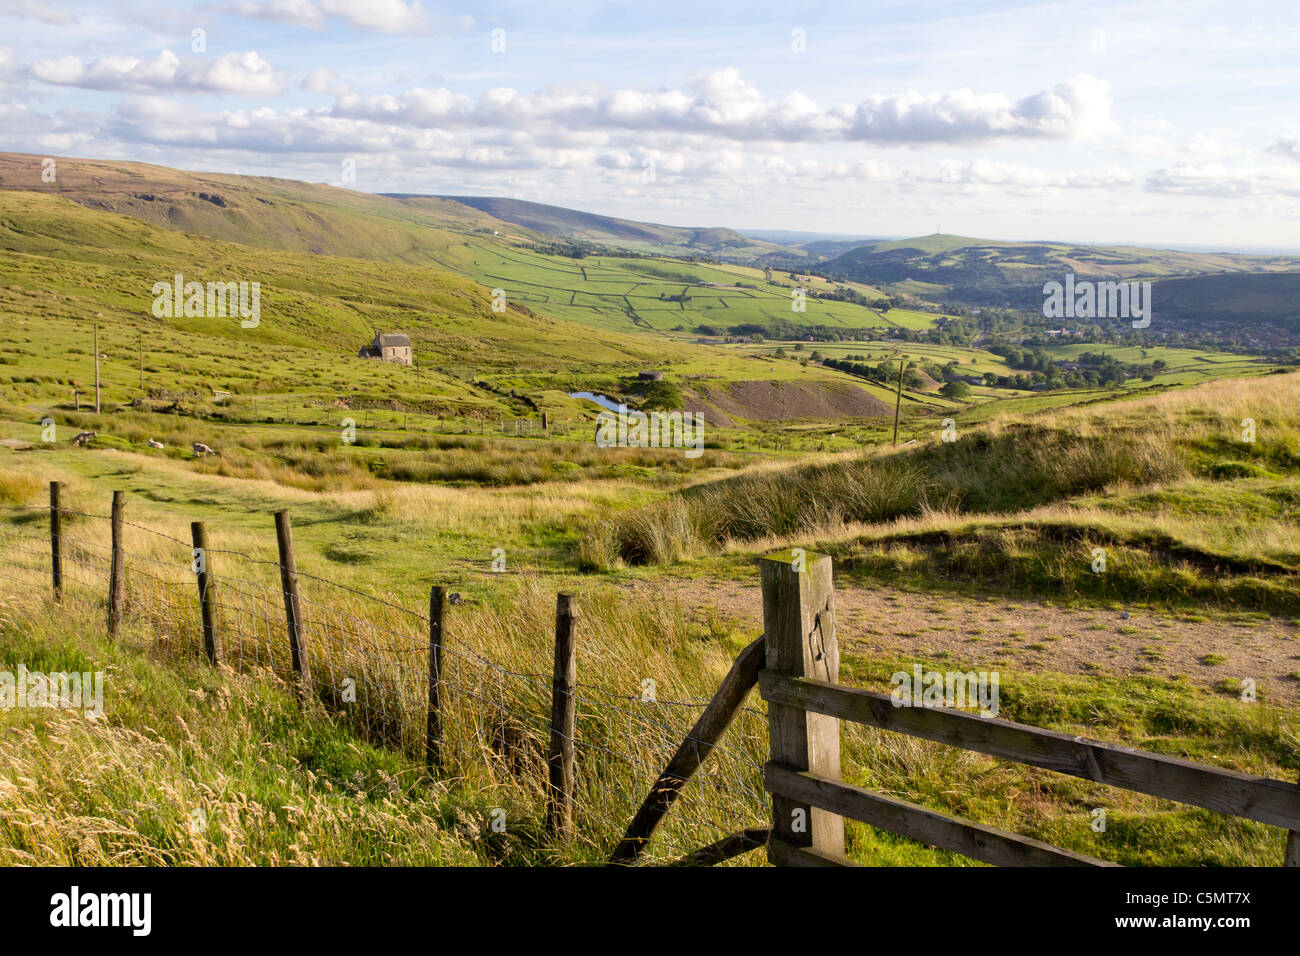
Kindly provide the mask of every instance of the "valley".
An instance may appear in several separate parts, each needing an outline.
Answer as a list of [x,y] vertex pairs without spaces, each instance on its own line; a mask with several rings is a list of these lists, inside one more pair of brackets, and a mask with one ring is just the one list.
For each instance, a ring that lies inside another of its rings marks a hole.
[[[74,752],[102,769],[123,752],[164,774],[171,737],[147,731],[179,705],[203,737],[195,777],[171,781],[182,799],[131,783],[116,808],[95,808],[70,789],[32,826],[0,822],[0,858],[10,862],[287,863],[583,864],[601,862],[698,710],[763,623],[756,560],[800,547],[832,557],[845,680],[883,691],[893,670],[915,665],[1000,672],[1006,712],[1018,720],[1273,777],[1294,773],[1293,713],[1300,700],[1300,402],[1293,258],[961,239],[774,241],[723,228],[662,226],[501,198],[361,193],[338,186],[60,157],[58,183],[41,183],[39,156],[0,153],[0,433],[1,643],[9,656],[107,660],[129,678],[133,704],[85,738],[68,723],[15,728],[44,742],[14,759],[32,774]],[[1282,853],[1283,831],[933,745],[845,731],[855,782],[1126,864],[1258,864]],[[616,703],[582,712],[592,748],[582,838],[556,843],[544,832],[545,793],[514,770],[540,760],[555,592],[576,596],[580,679]],[[451,647],[478,662],[480,724],[496,723],[480,767],[421,791],[423,613],[432,583],[453,594]],[[365,662],[366,717],[334,722],[287,704],[272,512],[291,512],[306,601],[332,630],[311,631],[312,653]],[[47,550],[39,551],[49,481],[60,482],[72,545],[96,555],[113,491],[127,498],[130,568],[158,581],[130,592],[129,632],[115,645],[96,637],[104,610],[93,561],[67,603],[45,598]],[[319,819],[360,819],[375,838],[333,839],[323,823],[305,847],[283,820],[262,841],[240,822],[218,839],[185,836],[188,801],[226,775],[277,808],[309,797]],[[755,709],[720,758],[744,785],[699,784],[655,859],[663,863],[764,808],[742,798],[766,752]],[[1154,280],[1157,309],[1149,330],[1113,321],[1051,323],[1028,292],[1064,267],[1088,276]],[[223,625],[245,645],[281,649],[222,672],[200,672],[188,538],[194,521],[207,524],[218,576],[247,601],[226,607]],[[599,447],[597,395],[646,413],[700,412],[706,424],[700,458],[671,447]],[[258,318],[153,309],[155,283],[257,282]],[[883,865],[964,865],[964,858],[855,823],[847,847],[853,860]],[[120,821],[154,801],[165,807],[157,833],[135,842],[108,836],[75,848],[65,822],[97,811]],[[233,723],[303,739],[302,760],[273,743],[276,772],[251,768],[227,736]],[[377,332],[407,336],[412,365],[361,357]],[[467,835],[499,807],[527,824],[499,838]],[[1089,830],[1086,810],[1104,795],[1120,824],[1110,836]],[[357,811],[307,775],[310,763],[335,787],[359,774]],[[673,717],[634,710],[649,678]],[[1194,284],[1232,290],[1228,307]],[[619,752],[615,771],[595,753]],[[205,703],[239,698],[216,714]]]

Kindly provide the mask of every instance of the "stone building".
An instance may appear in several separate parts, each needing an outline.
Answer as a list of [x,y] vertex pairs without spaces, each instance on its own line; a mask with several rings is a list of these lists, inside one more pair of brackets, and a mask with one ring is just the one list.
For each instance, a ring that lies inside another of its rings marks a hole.
[[398,333],[385,333],[375,332],[373,343],[359,350],[359,357],[378,359],[406,365],[413,365],[413,352],[410,340],[407,335]]

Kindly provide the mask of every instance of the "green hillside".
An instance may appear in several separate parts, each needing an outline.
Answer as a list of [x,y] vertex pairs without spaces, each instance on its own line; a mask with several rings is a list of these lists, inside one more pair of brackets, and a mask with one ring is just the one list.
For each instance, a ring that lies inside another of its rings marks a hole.
[[[1035,311],[1042,306],[1042,283],[1073,273],[1080,279],[1105,280],[1164,280],[1178,277],[1241,274],[1246,285],[1273,290],[1261,277],[1273,274],[1300,272],[1300,257],[1189,252],[1122,246],[1089,246],[1058,242],[1006,242],[939,234],[929,236],[860,245],[815,266],[823,274],[910,292],[935,301],[959,301],[973,305],[1006,305]],[[1248,321],[1279,307],[1278,299],[1266,292],[1259,303],[1242,303],[1239,318]],[[1169,320],[1180,324],[1184,314],[1167,310]],[[1259,276],[1261,281],[1243,278],[1250,275]]]
[[[623,331],[664,331],[713,323],[726,327],[782,320],[800,325],[823,324],[847,328],[913,326],[914,316],[893,321],[857,304],[819,300],[817,293],[834,288],[826,281],[807,276],[800,282],[812,295],[803,314],[791,309],[793,281],[785,274],[768,283],[761,269],[642,256],[603,256],[578,259],[536,251],[549,241],[544,233],[494,217],[460,202],[431,196],[393,197],[286,180],[179,171],[145,164],[59,158],[57,183],[42,183],[40,157],[0,152],[0,188],[60,196],[89,208],[133,217],[162,228],[267,249],[425,266],[470,277],[492,289],[505,288],[509,299],[546,314],[600,328]],[[727,230],[682,230],[594,217],[629,236],[642,226],[666,248],[691,233],[705,247],[740,236]],[[866,296],[880,295],[874,287],[857,285]],[[672,302],[670,297],[686,295],[686,302]]]
[[[15,317],[9,362],[31,372],[23,389],[48,397],[87,387],[87,320],[100,315],[104,342],[117,357],[103,373],[115,400],[129,400],[150,387],[267,396],[294,394],[318,404],[343,393],[455,415],[504,418],[550,411],[552,418],[583,420],[597,409],[569,392],[592,391],[636,401],[627,383],[643,368],[658,368],[682,390],[682,401],[721,425],[800,419],[867,419],[892,413],[891,388],[807,360],[813,349],[780,359],[768,339],[804,340],[803,330],[865,340],[818,344],[829,359],[867,353],[932,367],[954,361],[966,375],[1010,374],[1004,362],[979,349],[890,339],[930,328],[944,317],[929,311],[884,306],[890,288],[740,264],[621,254],[560,255],[536,232],[447,199],[384,197],[289,181],[187,173],[136,164],[62,160],[58,184],[42,184],[31,157],[0,155],[0,247],[11,253],[0,268],[0,309]],[[197,281],[258,281],[263,321],[251,331],[232,319],[157,318],[150,312],[152,287],[180,272]],[[1044,396],[974,383],[970,397],[956,402],[938,397],[938,381],[905,389],[904,415],[970,412],[989,403],[1067,404],[1111,394],[1090,391]],[[1148,384],[1173,385],[1263,369],[1247,357],[1224,361],[1178,349]],[[356,356],[378,329],[410,334],[420,370],[381,368]],[[928,237],[937,257],[973,254],[961,237]],[[77,342],[69,349],[42,348],[27,319],[38,318],[45,334]],[[1009,262],[1031,256],[1026,244],[1003,244]],[[255,371],[242,358],[252,351],[272,364]],[[910,257],[907,245],[890,242],[884,255]],[[176,349],[187,361],[156,355]]]
[[[778,244],[749,237],[731,229],[680,227],[621,219],[551,205],[499,197],[444,196],[437,198],[456,202],[499,219],[519,224],[546,235],[575,239],[667,255],[705,254],[731,258],[751,258],[778,251],[788,251]],[[432,197],[403,197],[411,199]]]
[[[0,190],[0,397],[20,408],[72,407],[74,389],[88,402],[94,380],[92,326],[98,324],[102,399],[109,404],[144,403],[146,408],[182,408],[189,414],[281,423],[329,421],[331,408],[375,409],[374,423],[405,427],[413,410],[421,428],[473,428],[468,422],[537,417],[544,411],[558,428],[574,427],[589,441],[586,426],[600,408],[568,393],[588,390],[639,404],[635,375],[648,367],[662,370],[687,408],[704,412],[711,425],[739,429],[734,441],[747,442],[746,422],[797,418],[886,417],[891,411],[888,390],[813,363],[773,360],[726,346],[603,330],[539,315],[512,294],[504,312],[494,311],[492,288],[452,273],[404,263],[249,247],[155,227],[140,219],[86,208],[66,199],[30,191]],[[178,272],[186,282],[257,282],[260,290],[257,326],[245,327],[238,316],[155,314],[154,284],[172,285]],[[376,330],[406,333],[414,346],[415,369],[358,358]],[[908,395],[907,408],[947,407],[943,401]]]
[[[147,364],[168,352],[165,386],[172,388],[210,387],[235,392],[323,389],[389,388],[406,370],[356,358],[376,329],[404,331],[410,336],[421,366],[431,370],[420,382],[425,392],[451,401],[495,404],[440,370],[457,367],[548,373],[632,369],[666,357],[663,343],[595,331],[531,315],[517,306],[495,314],[488,291],[463,277],[405,264],[261,250],[159,229],[137,219],[85,209],[67,200],[29,192],[5,191],[0,200],[0,310],[7,318],[4,341],[18,348],[7,364],[18,364],[31,380],[85,386],[90,321],[97,316],[113,361],[106,364],[110,393],[139,381],[134,352],[143,343]],[[260,285],[260,320],[255,328],[243,328],[238,318],[158,317],[152,312],[154,283],[171,281],[177,271],[192,281],[257,281]]]
[[[885,312],[859,304],[825,298],[836,286],[820,278],[773,273],[770,282],[760,268],[606,254],[575,258],[553,255],[472,235],[446,252],[445,263],[491,288],[504,288],[509,298],[537,311],[601,328],[626,331],[695,333],[702,325],[722,332],[737,326],[787,324],[798,326],[824,325],[848,330],[868,328],[928,327],[935,318],[925,313]],[[795,288],[804,289],[804,311],[793,310]],[[880,293],[872,287],[854,284],[856,289],[874,300]]]
[[91,208],[132,216],[161,227],[249,245],[293,251],[435,265],[460,232],[510,232],[531,240],[533,234],[460,204],[428,197],[419,201],[406,201],[328,185],[269,178],[185,171],[140,163],[57,158],[57,182],[41,182],[41,156],[0,152],[0,188],[38,191],[70,199]]

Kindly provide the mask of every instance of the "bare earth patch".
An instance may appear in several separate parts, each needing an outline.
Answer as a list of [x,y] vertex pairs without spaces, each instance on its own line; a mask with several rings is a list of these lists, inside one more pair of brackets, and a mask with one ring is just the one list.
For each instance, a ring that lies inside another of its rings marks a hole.
[[[1253,679],[1266,702],[1283,706],[1300,706],[1300,682],[1288,675],[1300,671],[1300,629],[1291,621],[1243,616],[1165,616],[1140,608],[1127,612],[1093,608],[1065,608],[1044,603],[992,598],[974,599],[948,595],[927,595],[886,588],[861,589],[839,585],[836,590],[837,632],[843,650],[871,656],[914,655],[932,660],[945,654],[971,668],[1107,676],[1139,675],[1167,679],[1181,675],[1193,684],[1210,690],[1223,681]],[[718,616],[760,634],[762,623],[761,591],[757,585],[667,577],[634,586],[673,596],[690,618],[703,622]]]
[[720,410],[730,417],[757,420],[790,420],[804,418],[837,418],[888,417],[893,415],[892,407],[868,392],[849,383],[801,383],[752,380],[731,382],[720,386],[697,385],[695,391],[700,401]]

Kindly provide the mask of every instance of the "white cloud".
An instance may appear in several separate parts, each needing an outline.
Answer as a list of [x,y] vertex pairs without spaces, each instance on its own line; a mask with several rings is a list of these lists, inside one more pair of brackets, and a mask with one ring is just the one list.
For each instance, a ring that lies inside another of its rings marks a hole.
[[969,161],[947,160],[940,163],[938,181],[951,184],[1005,186],[1032,189],[1055,188],[1111,188],[1136,184],[1138,178],[1131,172],[1121,167],[1111,166],[1089,171],[1060,173],[1023,165],[998,162],[985,159],[976,159]]
[[[207,150],[320,157],[332,154],[386,156],[400,169],[431,168],[545,173],[560,178],[582,171],[595,183],[635,185],[641,183],[647,160],[652,160],[659,180],[680,189],[743,184],[752,189],[783,187],[833,189],[840,185],[911,188],[942,187],[945,194],[999,191],[1017,194],[1132,187],[1141,179],[1123,167],[1107,166],[1092,170],[1061,172],[988,159],[944,160],[932,164],[904,166],[865,157],[828,158],[824,148],[809,154],[801,146],[736,144],[715,137],[629,135],[598,130],[560,136],[548,129],[537,134],[521,129],[406,126],[337,114],[327,108],[279,110],[270,108],[205,113],[161,97],[138,97],[118,106],[112,121],[112,132],[119,142],[179,147],[198,144]],[[465,106],[464,101],[432,94],[424,107],[445,116]],[[831,147],[841,155],[857,152],[856,145],[844,143]],[[387,108],[394,111],[403,107],[394,100]]]
[[3,0],[0,4],[0,14],[14,17],[35,19],[44,23],[56,25],[65,25],[75,22],[75,16],[65,11],[57,10],[35,0]]
[[301,84],[301,88],[308,91],[318,93],[324,93],[336,96],[346,95],[349,91],[349,87],[336,73],[325,68],[315,68],[306,75]]
[[1083,74],[1052,89],[1014,102],[1001,93],[977,94],[971,92],[879,94],[854,107],[822,108],[797,91],[780,100],[767,100],[733,68],[698,77],[689,91],[621,89],[602,94],[560,89],[528,95],[507,87],[494,88],[476,99],[447,89],[414,88],[403,93],[364,97],[354,94],[338,97],[335,115],[424,128],[502,126],[531,130],[551,124],[566,130],[614,129],[706,135],[737,141],[820,142],[871,141],[894,145],[967,142],[1011,138],[1090,138],[1112,130],[1109,87],[1105,82]]
[[135,92],[227,92],[248,95],[276,95],[283,90],[283,77],[255,51],[227,53],[213,59],[191,58],[185,61],[169,50],[163,50],[155,59],[146,61],[132,56],[115,56],[101,57],[88,64],[74,56],[40,60],[31,65],[30,76],[50,84],[72,86],[89,89]]
[[1219,198],[1243,198],[1263,196],[1300,196],[1300,168],[1288,166],[1265,166],[1248,162],[1234,165],[1225,163],[1181,164],[1153,171],[1146,179],[1145,188],[1152,192]]
[[1293,135],[1278,139],[1268,147],[1267,151],[1284,156],[1293,160],[1300,161],[1300,135]]
[[1110,116],[1111,99],[1107,82],[1081,73],[1065,83],[1015,102],[1002,93],[977,94],[968,89],[939,93],[876,94],[857,106],[848,117],[850,139],[907,144],[930,142],[958,143],[1010,137],[1023,138],[1093,138],[1111,131],[1114,126]]
[[356,28],[383,33],[403,33],[419,31],[428,27],[428,20],[420,2],[400,0],[266,0],[260,3],[253,0],[240,0],[227,9],[246,17],[290,24],[317,30],[322,29],[329,17],[337,17]]
[[8,46],[0,46],[0,90],[4,87],[7,82],[15,78],[19,72],[19,64],[12,47]]

